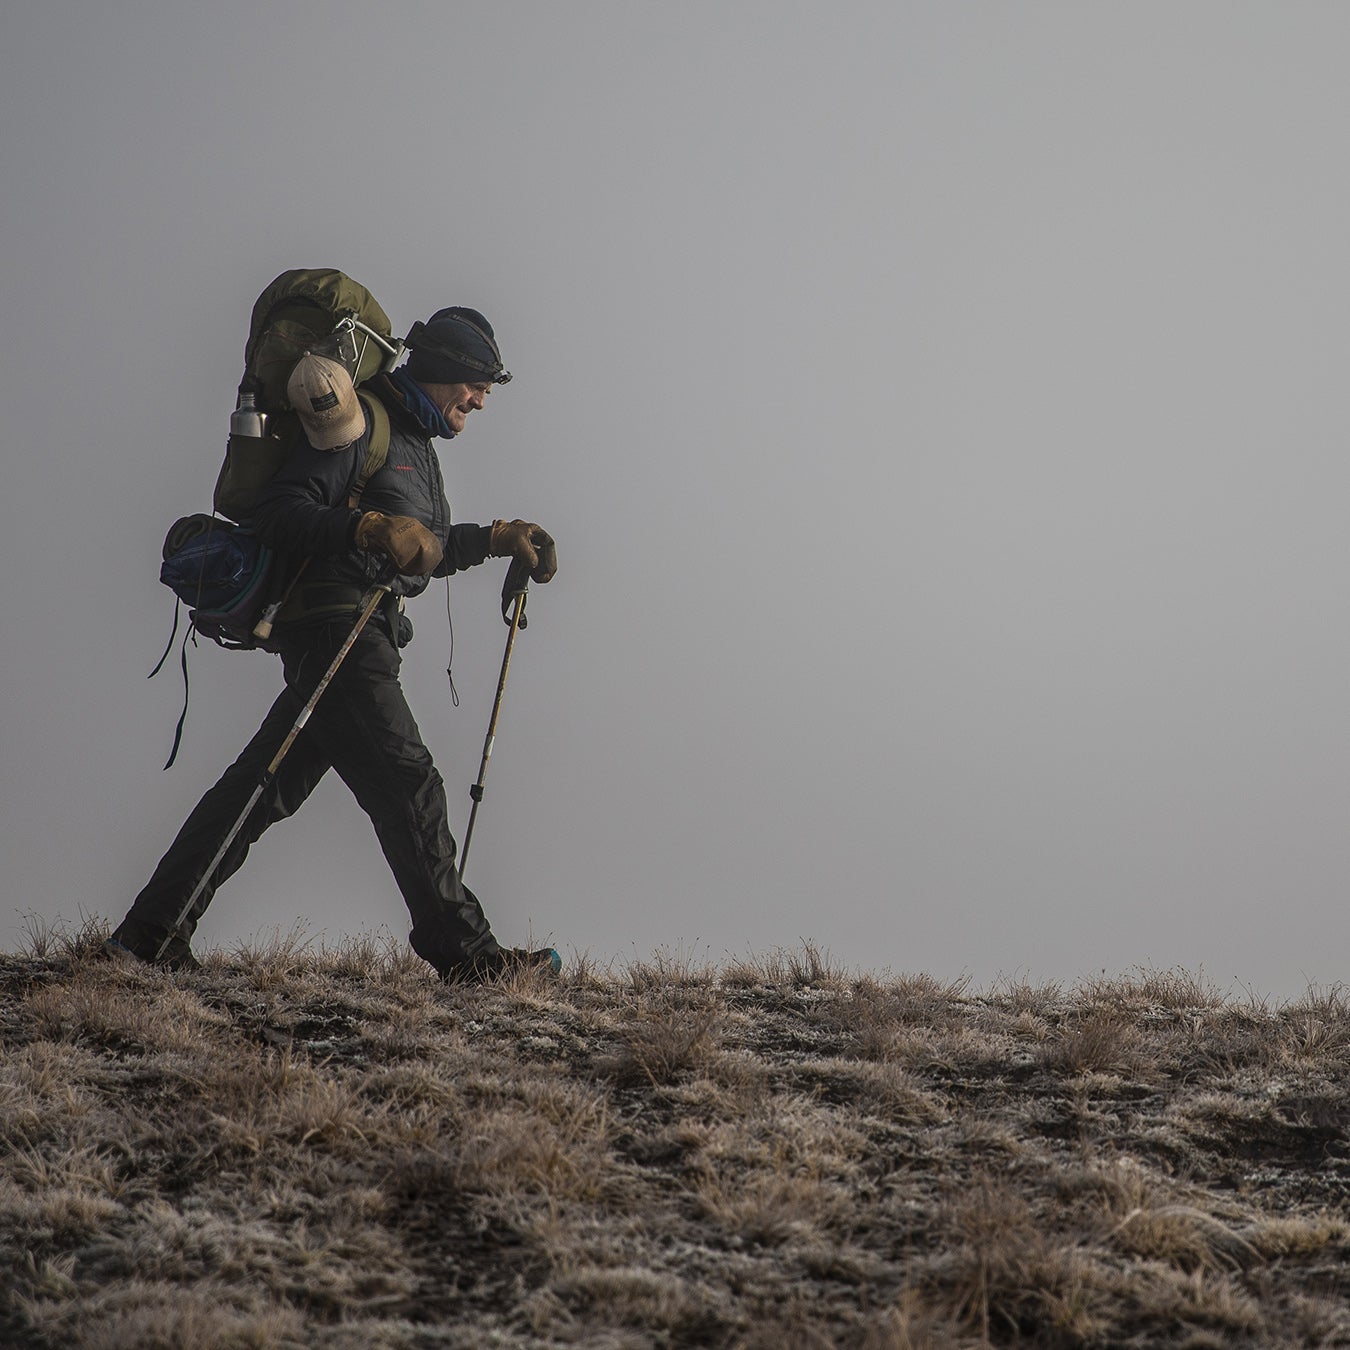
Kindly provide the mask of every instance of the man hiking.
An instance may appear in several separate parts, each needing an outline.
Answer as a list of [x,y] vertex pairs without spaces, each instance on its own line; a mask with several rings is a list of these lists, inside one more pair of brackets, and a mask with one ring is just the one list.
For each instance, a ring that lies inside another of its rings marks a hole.
[[[307,563],[277,619],[271,645],[281,656],[286,686],[242,754],[197,804],[108,944],[109,952],[180,969],[197,969],[189,939],[218,886],[236,871],[265,829],[295,812],[332,766],[368,815],[412,917],[410,945],[447,980],[480,980],[525,967],[560,967],[556,952],[500,948],[478,900],[459,879],[443,784],[411,713],[399,681],[400,651],[413,631],[403,612],[403,599],[422,593],[430,579],[482,564],[489,557],[513,557],[537,582],[549,582],[557,567],[553,540],[538,525],[520,520],[453,525],[433,438],[454,438],[496,385],[509,381],[492,327],[476,310],[452,306],[411,331],[407,364],[362,386],[388,409],[389,453],[356,499],[348,496],[365,460],[372,428],[344,366],[307,354],[290,377],[288,393],[309,438],[286,461],[257,503],[252,526],[263,544]],[[351,632],[361,600],[383,579],[391,592],[360,634],[212,875],[203,877],[314,688]],[[178,927],[178,916],[198,885],[201,893]]]

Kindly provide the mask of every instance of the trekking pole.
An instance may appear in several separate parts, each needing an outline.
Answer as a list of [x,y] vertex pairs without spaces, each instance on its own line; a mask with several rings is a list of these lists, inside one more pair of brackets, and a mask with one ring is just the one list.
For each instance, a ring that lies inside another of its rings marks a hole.
[[275,776],[282,761],[308,720],[320,698],[375,610],[390,590],[395,573],[391,566],[374,586],[364,603],[356,622],[293,724],[232,827],[184,905],[172,927],[159,946],[154,961],[161,959],[240,831],[254,807]]
[[459,876],[462,881],[479,805],[483,799],[485,776],[494,745],[496,728],[509,668],[515,637],[520,627],[526,598],[526,589],[524,583],[514,598],[514,605],[494,702],[483,750],[477,780],[469,789],[473,801],[460,859]]

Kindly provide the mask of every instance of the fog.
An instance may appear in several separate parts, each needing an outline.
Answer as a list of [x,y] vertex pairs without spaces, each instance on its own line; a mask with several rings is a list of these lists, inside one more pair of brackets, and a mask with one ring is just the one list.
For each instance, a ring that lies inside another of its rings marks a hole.
[[[281,683],[274,657],[190,647],[191,703],[180,763],[162,773],[182,699],[176,666],[145,680],[168,638],[174,601],[157,580],[160,540],[176,516],[209,508],[254,297],[287,267],[338,266],[375,291],[400,332],[447,303],[486,312],[516,377],[442,454],[456,519],[536,518],[558,538],[559,577],[535,592],[515,654],[468,872],[502,941],[544,940],[603,962],[668,950],[720,958],[812,940],[848,967],[1068,981],[1099,971],[1179,965],[1281,997],[1341,978],[1347,791],[1346,465],[1342,426],[1348,11],[1319,5],[843,4],[389,4],[74,5],[8,6],[0,30],[4,621],[0,942],[16,945],[29,924],[120,918],[194,801],[245,744]],[[408,924],[366,818],[336,779],[260,844],[206,914],[198,942],[223,947],[299,922],[316,938]],[[453,580],[455,708],[449,696],[446,591],[438,585],[415,604],[405,684],[463,830],[506,634],[495,562]]]

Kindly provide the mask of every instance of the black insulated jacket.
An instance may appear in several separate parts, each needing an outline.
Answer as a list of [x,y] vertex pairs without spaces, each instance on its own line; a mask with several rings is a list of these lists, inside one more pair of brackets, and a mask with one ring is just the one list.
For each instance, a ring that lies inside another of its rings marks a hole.
[[[370,433],[369,416],[364,434],[350,446],[321,452],[305,444],[294,452],[268,486],[255,508],[252,524],[257,535],[267,546],[296,557],[311,555],[303,576],[303,585],[336,584],[363,590],[383,573],[384,557],[357,550],[351,542],[356,519],[362,510],[416,518],[442,542],[445,557],[433,575],[443,576],[482,564],[488,556],[490,526],[452,523],[440,463],[431,441],[419,423],[409,415],[393,393],[377,390],[389,411],[391,436],[387,462],[373,474],[362,493],[359,511],[348,507],[348,498],[368,451]],[[398,576],[391,590],[395,596],[417,596],[427,587],[429,577]]]

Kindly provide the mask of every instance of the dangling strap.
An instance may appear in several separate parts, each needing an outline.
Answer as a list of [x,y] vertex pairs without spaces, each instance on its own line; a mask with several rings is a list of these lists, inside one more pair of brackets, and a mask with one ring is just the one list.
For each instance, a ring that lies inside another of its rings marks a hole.
[[192,639],[195,647],[195,625],[190,624],[183,639],[181,651],[181,666],[184,690],[184,703],[176,728],[171,753],[163,768],[166,772],[174,764],[180,746],[189,705],[189,689],[188,666],[186,649],[189,639]]
[[449,632],[449,649],[446,672],[448,678],[452,703],[452,707],[459,708],[460,700],[454,680],[453,673],[454,640],[453,619],[451,608],[450,580],[448,574],[445,579],[446,583],[446,607]]
[[162,667],[170,652],[176,636],[179,619],[181,600],[175,598],[175,605],[173,626],[170,637],[163,653],[147,678],[153,678]]
[[[181,651],[181,666],[184,690],[184,703],[176,728],[171,753],[163,768],[167,770],[174,764],[180,746],[189,704],[189,681],[186,649],[189,638],[193,639],[195,645],[195,624],[190,623],[183,640]],[[170,638],[164,652],[147,678],[153,678],[163,666],[173,646],[178,629],[181,600],[175,600],[174,620]]]

